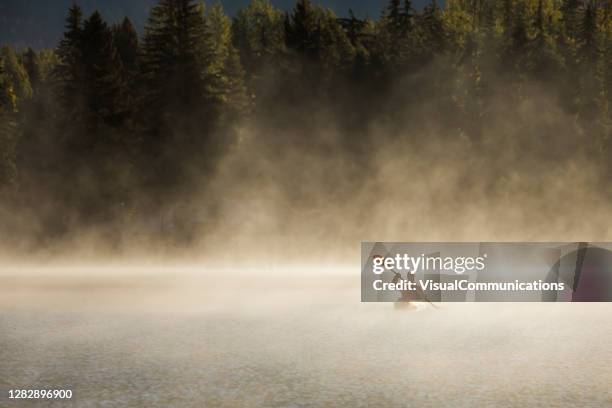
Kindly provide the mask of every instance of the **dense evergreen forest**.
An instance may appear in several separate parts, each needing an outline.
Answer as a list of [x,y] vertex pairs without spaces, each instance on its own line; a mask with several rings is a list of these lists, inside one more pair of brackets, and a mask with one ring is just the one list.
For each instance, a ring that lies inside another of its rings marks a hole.
[[[332,12],[307,0],[298,0],[291,12],[277,10],[266,0],[254,0],[230,20],[219,4],[208,5],[192,0],[162,0],[152,9],[143,34],[139,36],[129,19],[110,24],[97,12],[85,17],[77,4],[67,11],[64,37],[54,50],[15,49],[5,44],[0,52],[0,229],[5,236],[44,242],[84,229],[108,226],[111,241],[127,226],[172,211],[172,239],[189,241],[212,225],[219,186],[211,187],[224,157],[244,148],[247,155],[263,155],[270,164],[291,157],[319,157],[337,163],[336,180],[321,187],[334,192],[334,200],[344,201],[359,190],[360,178],[374,171],[370,159],[379,146],[397,144],[427,155],[429,143],[435,141],[437,160],[454,156],[453,146],[459,145],[473,157],[493,156],[480,171],[501,180],[505,170],[498,167],[536,158],[528,168],[535,178],[542,163],[557,163],[565,157],[583,155],[596,165],[604,180],[610,175],[612,100],[612,1],[601,0],[448,0],[442,9],[434,1],[422,10],[415,10],[409,1],[391,0],[378,19],[339,18]],[[285,196],[308,207],[311,197],[297,186],[324,179],[314,165],[292,170],[281,189]],[[257,180],[257,171],[246,162],[232,161],[239,178]],[[168,234],[153,227],[151,234]]]

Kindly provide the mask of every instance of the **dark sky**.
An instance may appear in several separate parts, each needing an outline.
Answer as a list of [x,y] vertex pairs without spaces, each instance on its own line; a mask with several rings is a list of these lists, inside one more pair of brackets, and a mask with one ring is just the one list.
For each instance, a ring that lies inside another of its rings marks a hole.
[[[0,44],[11,43],[17,46],[31,45],[37,48],[46,47],[54,47],[58,41],[63,31],[63,22],[67,9],[74,0],[0,0]],[[127,14],[136,24],[140,29],[145,22],[150,7],[155,4],[158,0],[81,0],[76,2],[84,8],[86,15],[98,8],[109,22],[116,21]],[[319,0],[318,3],[331,8],[339,15],[346,15],[349,8],[353,9],[357,15],[362,16],[378,17],[388,0]],[[250,0],[221,0],[227,13],[231,16],[240,8],[248,4]],[[274,5],[285,10],[290,9],[296,0],[270,0]],[[426,4],[430,0],[412,0],[416,8]]]

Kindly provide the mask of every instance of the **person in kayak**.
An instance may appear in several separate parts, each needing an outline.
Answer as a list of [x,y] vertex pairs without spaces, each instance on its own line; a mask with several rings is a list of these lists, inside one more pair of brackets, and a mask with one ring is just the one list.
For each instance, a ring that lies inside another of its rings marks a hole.
[[[414,308],[414,302],[426,302],[435,307],[435,305],[429,300],[420,286],[419,284],[414,285],[415,290],[400,290],[400,297],[396,300],[395,305],[396,308],[404,308],[408,307],[410,308]],[[401,274],[394,270],[390,270],[395,274],[392,280],[392,283],[396,284],[403,278]],[[414,282],[415,276],[414,274],[407,273],[407,280]]]

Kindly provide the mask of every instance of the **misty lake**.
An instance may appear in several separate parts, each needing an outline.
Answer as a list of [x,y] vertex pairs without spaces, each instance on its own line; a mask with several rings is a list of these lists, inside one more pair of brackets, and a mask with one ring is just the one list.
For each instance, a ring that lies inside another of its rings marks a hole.
[[[254,274],[247,271],[152,268],[72,268],[65,269],[19,269],[0,276],[0,407],[74,406],[79,407],[388,407],[612,407],[612,304],[441,304],[439,311],[428,307],[418,312],[394,310],[392,304],[360,304],[358,271],[342,269],[319,272]],[[8,389],[28,389],[72,389],[72,401],[8,401]]]

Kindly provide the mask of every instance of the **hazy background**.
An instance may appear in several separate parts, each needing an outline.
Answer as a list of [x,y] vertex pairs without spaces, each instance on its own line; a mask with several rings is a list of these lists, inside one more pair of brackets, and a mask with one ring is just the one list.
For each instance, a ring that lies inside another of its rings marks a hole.
[[[456,1],[425,6],[394,1],[380,5],[375,19],[343,18],[323,6],[302,0],[289,7],[257,0],[233,12],[191,1],[184,25],[171,19],[173,2],[160,2],[143,32],[138,2],[120,9],[106,2],[102,10],[128,14],[133,20],[108,17],[84,8],[53,4],[53,10],[66,16],[68,28],[54,22],[63,37],[53,50],[30,50],[11,37],[2,50],[2,110],[0,114],[0,223],[6,256],[94,256],[185,256],[221,258],[239,251],[267,259],[344,259],[363,241],[484,240],[605,241],[609,239],[611,100],[612,13],[608,2],[578,2],[566,5],[550,0],[525,0],[510,2]],[[177,46],[167,32],[180,33],[186,42]],[[20,14],[14,2],[4,6]],[[13,11],[4,15],[10,27]]]

